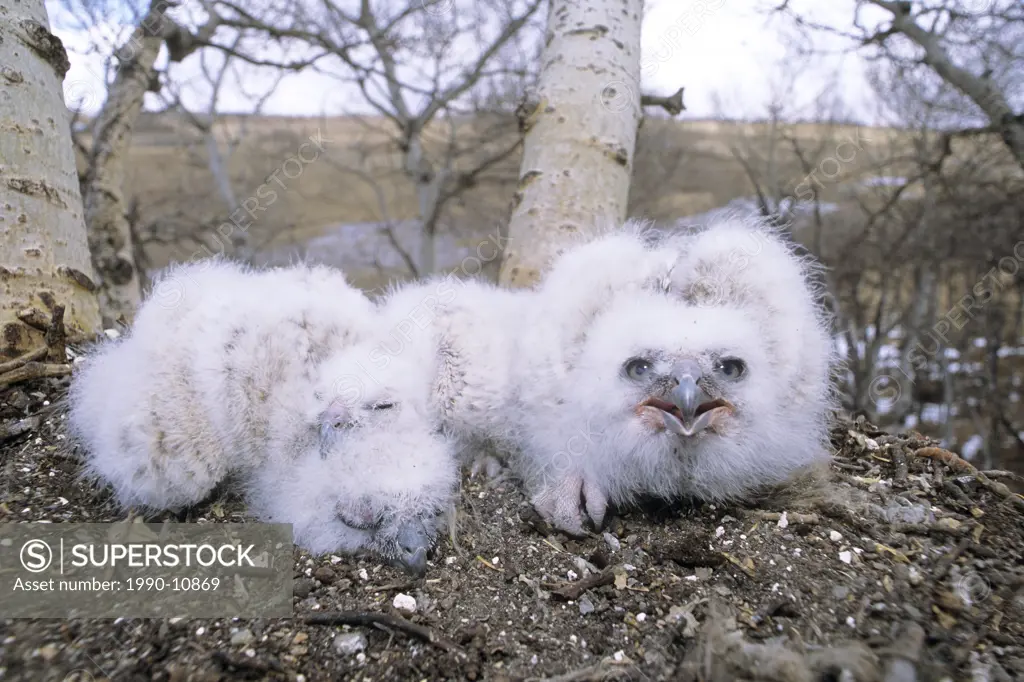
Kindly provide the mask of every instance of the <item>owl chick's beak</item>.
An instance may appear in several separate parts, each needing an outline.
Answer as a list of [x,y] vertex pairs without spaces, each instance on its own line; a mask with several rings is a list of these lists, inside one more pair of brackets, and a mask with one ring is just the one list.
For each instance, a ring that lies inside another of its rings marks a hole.
[[397,544],[397,555],[394,560],[395,564],[409,573],[417,577],[421,577],[426,573],[427,563],[427,554],[432,544],[432,537],[421,520],[415,519],[405,523],[400,527],[396,538]]
[[713,399],[699,386],[698,381],[702,375],[699,365],[695,362],[687,360],[679,364],[673,373],[676,385],[668,394],[669,401],[651,397],[643,403],[644,407],[658,408],[658,414],[665,429],[680,436],[690,437],[712,426],[719,417],[732,412],[734,406],[722,399]]

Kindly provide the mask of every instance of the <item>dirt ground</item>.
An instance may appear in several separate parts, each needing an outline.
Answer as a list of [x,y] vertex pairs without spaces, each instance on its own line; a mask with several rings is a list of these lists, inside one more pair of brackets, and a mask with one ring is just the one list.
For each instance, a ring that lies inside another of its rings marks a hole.
[[[603,531],[581,540],[547,533],[512,480],[465,480],[456,546],[444,539],[424,579],[416,581],[369,558],[295,555],[294,618],[270,620],[0,620],[0,680],[324,680],[328,679],[647,680],[883,680],[887,682],[1024,679],[1024,499],[1004,486],[1019,486],[1010,474],[977,475],[918,436],[888,436],[865,424],[840,423],[833,431],[838,454],[828,483],[816,483],[812,494],[778,496],[754,509],[716,506],[670,509],[651,506],[615,516]],[[79,481],[77,459],[65,436],[62,407],[65,379],[37,382],[0,393],[0,522],[122,520],[106,492]],[[312,623],[308,617],[343,610],[395,614],[392,604],[399,593],[416,599],[416,611],[403,617],[425,628],[426,639],[390,628]],[[187,513],[181,520],[237,521],[245,517],[238,499],[225,494]]]

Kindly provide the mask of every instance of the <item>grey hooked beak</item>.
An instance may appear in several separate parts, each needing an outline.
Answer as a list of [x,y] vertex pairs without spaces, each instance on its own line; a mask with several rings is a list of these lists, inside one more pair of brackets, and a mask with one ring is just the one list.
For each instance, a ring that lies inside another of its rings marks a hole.
[[701,405],[711,399],[697,383],[703,374],[699,366],[695,361],[687,360],[680,363],[675,369],[674,374],[677,384],[669,394],[669,399],[678,409],[683,419],[680,419],[668,412],[661,411],[661,419],[668,430],[682,436],[691,436],[710,426],[714,418],[712,410],[697,416],[697,412]]
[[432,544],[432,536],[427,530],[423,522],[417,518],[405,523],[400,527],[396,538],[397,544],[397,555],[394,561],[397,565],[416,577],[421,577],[426,573],[427,563],[427,553]]
[[672,389],[669,397],[672,403],[680,410],[684,423],[692,425],[699,406],[710,398],[699,386],[697,382],[702,376],[702,372],[698,364],[691,360],[680,362],[673,373],[678,385]]

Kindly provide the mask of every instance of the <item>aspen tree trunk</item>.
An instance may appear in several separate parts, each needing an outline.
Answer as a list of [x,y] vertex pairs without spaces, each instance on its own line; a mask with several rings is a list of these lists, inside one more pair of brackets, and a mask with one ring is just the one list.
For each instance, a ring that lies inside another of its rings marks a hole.
[[100,281],[99,299],[101,312],[106,325],[121,318],[130,322],[141,299],[141,283],[134,255],[133,241],[124,196],[125,164],[132,137],[132,131],[142,109],[144,97],[154,76],[154,65],[164,41],[164,12],[168,5],[158,0],[136,28],[129,40],[117,50],[118,70],[96,124],[89,168],[83,191],[85,214],[92,261]]
[[522,121],[526,134],[519,183],[513,202],[509,231],[499,283],[513,287],[529,286],[537,281],[554,256],[579,237],[620,224],[625,220],[637,129],[641,118],[640,65],[640,43],[643,0],[551,0],[546,40],[536,98],[526,104]]
[[47,315],[56,306],[65,305],[65,325],[73,333],[93,334],[100,328],[95,279],[90,261],[70,129],[70,117],[64,102],[61,84],[69,65],[64,46],[48,29],[48,18],[43,0],[0,0],[0,356],[13,356],[44,344],[44,333],[19,321],[18,312],[32,308]]

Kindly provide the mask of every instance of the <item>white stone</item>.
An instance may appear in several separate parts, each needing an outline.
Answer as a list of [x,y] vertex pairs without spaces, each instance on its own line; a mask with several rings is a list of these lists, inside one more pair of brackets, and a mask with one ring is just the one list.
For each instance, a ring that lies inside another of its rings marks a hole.
[[393,606],[400,611],[405,611],[411,613],[416,611],[417,603],[414,597],[403,593],[399,593],[394,597]]

